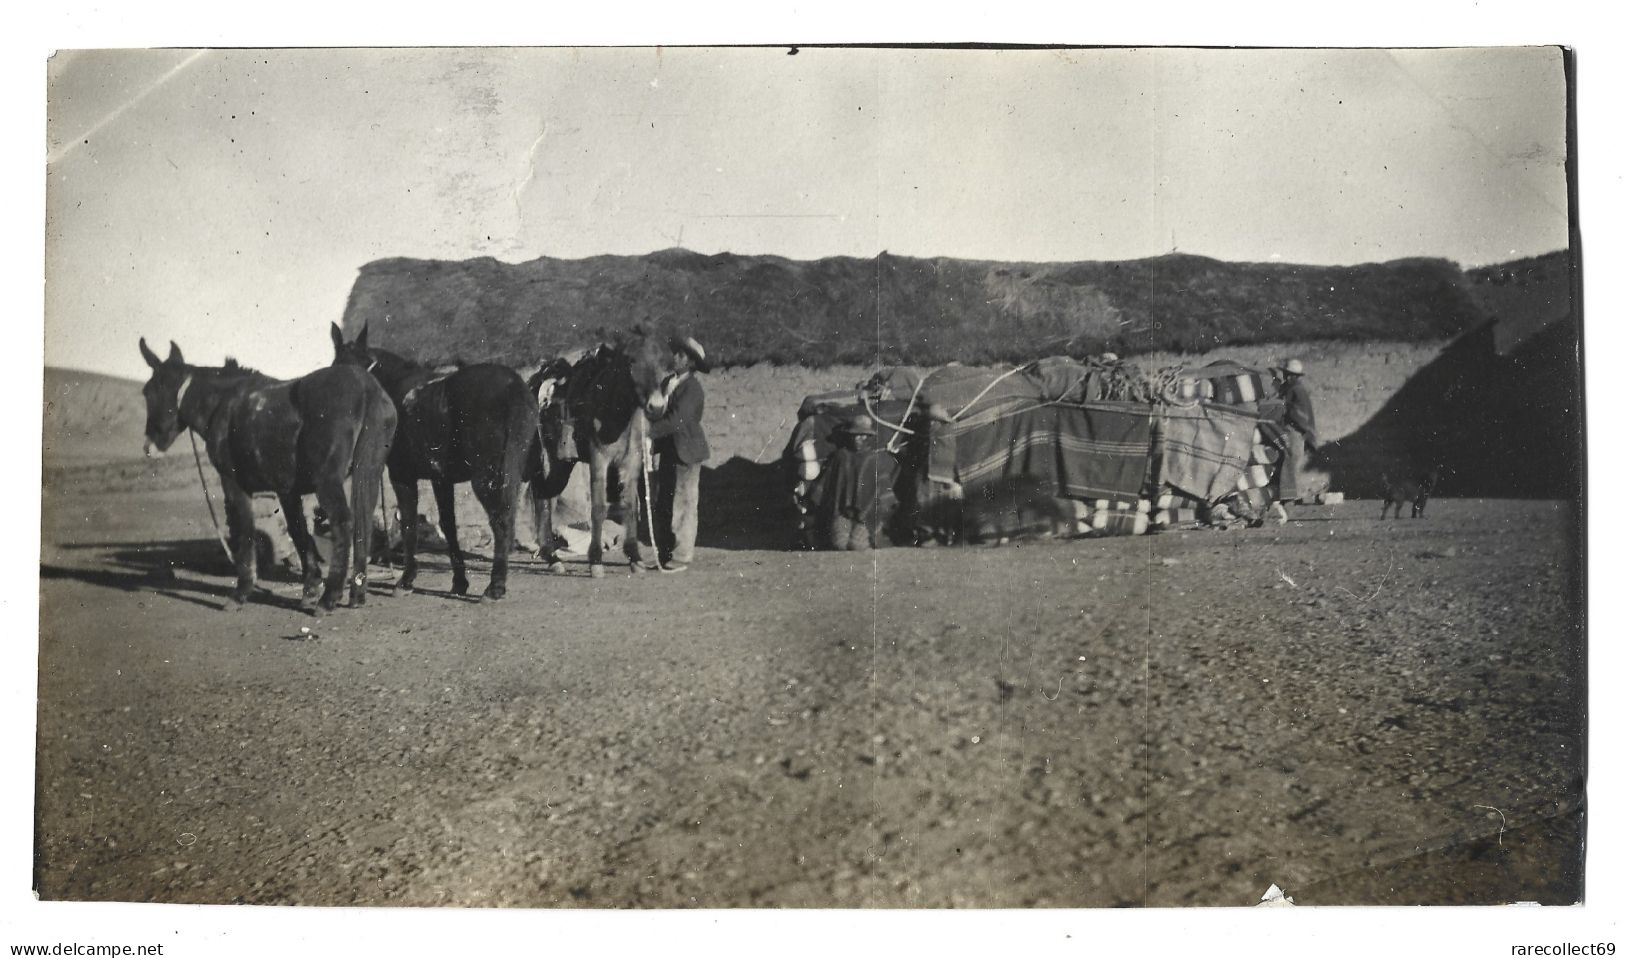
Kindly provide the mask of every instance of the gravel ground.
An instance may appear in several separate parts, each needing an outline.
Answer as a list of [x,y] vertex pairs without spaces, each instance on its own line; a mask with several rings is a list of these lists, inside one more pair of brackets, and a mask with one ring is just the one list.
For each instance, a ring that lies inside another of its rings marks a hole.
[[44,495],[35,883],[45,899],[242,903],[617,907],[1112,906],[1252,905],[1273,882],[1302,904],[1573,902],[1582,897],[1584,668],[1571,507],[1549,502],[1434,500],[1425,521],[1378,522],[1376,502],[1302,509],[1287,527],[969,548],[818,554],[704,548],[684,575],[549,576],[522,559],[500,604],[452,598],[443,556],[428,555],[419,593],[313,619],[296,611],[297,583],[271,580],[265,600],[237,613],[219,611],[230,585],[220,548],[197,524],[197,489],[98,491],[77,487]]

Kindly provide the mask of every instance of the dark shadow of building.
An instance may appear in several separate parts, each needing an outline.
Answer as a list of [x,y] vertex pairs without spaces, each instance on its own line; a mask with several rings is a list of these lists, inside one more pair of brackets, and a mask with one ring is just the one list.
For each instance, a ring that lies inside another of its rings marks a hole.
[[1372,418],[1350,435],[1322,447],[1308,465],[1331,474],[1331,488],[1359,498],[1381,495],[1381,475],[1416,477],[1436,468],[1440,471],[1439,496],[1466,497],[1579,499],[1585,486],[1579,325],[1572,303],[1567,253],[1509,264],[1474,276],[1476,297],[1491,320],[1461,335],[1399,390]]

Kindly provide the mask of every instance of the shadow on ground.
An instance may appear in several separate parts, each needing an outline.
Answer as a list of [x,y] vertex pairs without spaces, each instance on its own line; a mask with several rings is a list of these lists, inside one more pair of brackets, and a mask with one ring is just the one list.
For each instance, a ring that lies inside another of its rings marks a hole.
[[1434,494],[1456,497],[1578,499],[1583,486],[1584,453],[1578,328],[1573,317],[1563,317],[1504,352],[1497,350],[1496,323],[1487,323],[1461,336],[1398,390],[1371,419],[1350,435],[1324,446],[1309,461],[1310,468],[1331,473],[1331,488],[1362,498],[1382,495],[1381,476],[1416,478],[1436,468],[1441,474]]
[[698,546],[733,550],[793,551],[796,547],[796,529],[790,511],[788,486],[777,463],[758,463],[736,456],[719,467],[702,469],[700,489],[701,504],[697,540]]

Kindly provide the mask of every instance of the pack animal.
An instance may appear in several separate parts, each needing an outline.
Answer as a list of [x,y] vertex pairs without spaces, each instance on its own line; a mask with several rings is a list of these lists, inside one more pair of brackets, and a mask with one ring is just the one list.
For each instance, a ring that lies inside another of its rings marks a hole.
[[[190,366],[172,341],[169,356],[161,361],[141,339],[139,351],[153,372],[145,387],[147,451],[166,450],[185,428],[202,436],[221,483],[232,536],[231,551],[238,579],[228,609],[242,606],[253,593],[256,578],[254,493],[271,492],[277,494],[303,569],[302,607],[318,613],[335,608],[348,580],[351,605],[360,606],[366,601],[366,572],[372,528],[370,518],[378,499],[384,464],[396,426],[395,406],[371,376],[358,369],[322,369],[293,381],[279,381],[230,361],[223,367]],[[333,549],[324,587],[313,539],[308,528],[301,496],[313,493],[333,525]]]
[[1015,475],[963,490],[959,498],[945,497],[940,499],[927,511],[927,523],[939,541],[951,543],[1002,543],[1013,539],[1034,536],[1062,536],[1069,533],[1074,518],[1037,477]]
[[[468,482],[488,517],[493,538],[492,570],[484,596],[494,601],[505,597],[509,556],[513,548],[518,495],[527,480],[533,497],[557,495],[548,480],[555,471],[545,445],[538,438],[538,402],[516,371],[498,364],[470,364],[445,374],[383,349],[370,347],[365,326],[353,342],[346,343],[336,324],[330,331],[335,352],[333,366],[368,370],[399,410],[399,422],[388,460],[389,475],[402,517],[418,516],[419,480],[428,480],[433,491],[453,573],[452,594],[465,595],[469,587],[465,559],[458,541],[454,491],[457,484]],[[402,523],[403,570],[394,588],[399,592],[413,591],[418,571],[416,522]]]
[[638,495],[650,419],[663,413],[666,398],[661,385],[675,367],[667,339],[639,325],[613,342],[598,345],[566,368],[555,360],[532,378],[531,387],[551,390],[551,400],[544,417],[544,434],[551,436],[560,474],[548,483],[556,492],[536,499],[537,536],[550,570],[561,568],[549,530],[551,523],[551,499],[564,489],[576,461],[586,462],[591,478],[591,534],[588,550],[589,573],[595,578],[604,576],[604,523],[608,516],[611,478],[618,484],[620,505],[627,530],[621,543],[631,572],[645,570],[638,538]]
[[1394,519],[1398,518],[1405,503],[1411,503],[1411,519],[1423,518],[1428,500],[1438,481],[1439,470],[1435,469],[1416,479],[1392,479],[1386,474],[1381,475],[1381,481],[1384,499],[1380,518],[1387,518],[1388,510],[1392,505]]

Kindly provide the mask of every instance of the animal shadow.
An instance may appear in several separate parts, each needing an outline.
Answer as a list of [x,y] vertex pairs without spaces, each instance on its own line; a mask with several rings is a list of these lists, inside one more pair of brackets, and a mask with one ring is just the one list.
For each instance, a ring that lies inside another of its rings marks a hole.
[[[78,543],[62,545],[65,551],[99,553],[108,568],[90,568],[41,564],[41,580],[70,579],[128,592],[151,592],[215,609],[228,608],[236,572],[218,541],[210,539],[135,541]],[[259,580],[296,584],[302,582],[298,568],[270,561],[268,540],[259,554]],[[298,598],[280,595],[257,587],[253,602],[302,612]],[[207,596],[223,600],[216,605],[200,597]],[[195,577],[224,580],[217,583]]]

